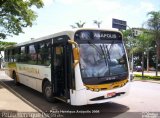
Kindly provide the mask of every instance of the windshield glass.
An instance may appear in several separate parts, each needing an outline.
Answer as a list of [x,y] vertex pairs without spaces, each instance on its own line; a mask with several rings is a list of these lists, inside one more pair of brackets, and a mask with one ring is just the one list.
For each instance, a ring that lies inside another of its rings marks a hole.
[[123,44],[121,43],[107,43],[103,44],[99,43],[95,44],[88,43],[86,44],[79,44],[80,48],[80,65],[82,77],[83,78],[98,77],[96,78],[109,76],[116,75],[125,73],[128,71],[127,62],[127,61]]

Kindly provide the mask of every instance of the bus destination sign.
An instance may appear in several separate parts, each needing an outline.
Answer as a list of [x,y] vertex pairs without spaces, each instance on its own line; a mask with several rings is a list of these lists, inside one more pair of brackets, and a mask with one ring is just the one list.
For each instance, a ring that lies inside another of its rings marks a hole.
[[116,39],[117,37],[117,35],[112,33],[102,33],[96,34],[95,32],[94,37],[95,38],[99,38],[112,39]]
[[122,39],[122,35],[118,32],[110,31],[106,31],[92,30],[79,30],[81,31],[77,31],[75,35],[75,40],[81,41],[79,40],[83,41],[82,40],[84,41],[87,40],[85,41],[90,40],[121,40]]

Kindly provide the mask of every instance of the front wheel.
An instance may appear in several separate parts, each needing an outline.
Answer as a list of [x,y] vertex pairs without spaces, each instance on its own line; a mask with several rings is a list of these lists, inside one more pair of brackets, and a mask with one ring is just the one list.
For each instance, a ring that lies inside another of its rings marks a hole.
[[52,89],[51,83],[48,81],[46,81],[43,86],[43,93],[46,100],[50,102],[54,102],[55,100]]

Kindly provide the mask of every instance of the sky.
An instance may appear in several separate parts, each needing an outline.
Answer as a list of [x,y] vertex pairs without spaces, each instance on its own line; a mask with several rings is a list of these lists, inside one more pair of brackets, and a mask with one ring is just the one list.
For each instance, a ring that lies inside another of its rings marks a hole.
[[72,29],[70,25],[74,25],[75,23],[80,21],[85,22],[84,28],[94,28],[98,27],[93,23],[93,19],[94,20],[102,21],[101,28],[110,29],[112,28],[112,18],[114,18],[122,20],[127,21],[127,24],[130,28],[135,27],[139,28],[143,26],[141,25],[146,22],[149,17],[147,13],[151,11],[159,11],[160,9],[160,0],[43,0],[44,2],[44,7],[40,9],[38,9],[34,7],[32,9],[36,12],[38,16],[32,27],[24,28],[24,33],[22,33],[18,36],[9,37],[4,41],[10,41],[19,43],[22,42],[27,41],[32,39],[30,38],[37,38],[51,34],[53,34],[60,31],[70,30]]

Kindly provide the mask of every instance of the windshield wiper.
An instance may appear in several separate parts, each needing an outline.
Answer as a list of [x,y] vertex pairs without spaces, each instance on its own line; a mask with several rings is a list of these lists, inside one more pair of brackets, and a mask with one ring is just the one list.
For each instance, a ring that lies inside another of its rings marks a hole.
[[[102,50],[104,57],[105,60],[105,63],[107,68],[107,62],[109,62],[108,56],[109,57],[109,54],[108,51],[106,52],[106,49],[103,43],[103,48],[102,45],[100,45],[101,49]],[[108,71],[109,71],[109,75],[110,75],[110,68],[108,63]],[[104,49],[103,49],[104,48]],[[107,50],[108,50],[108,49]]]
[[100,56],[103,56],[103,54],[101,54],[101,52],[98,47],[98,46],[93,43],[92,41],[88,41],[88,44],[94,48],[98,53]]
[[111,49],[111,48],[115,42],[115,41],[114,39],[111,43],[109,50],[107,47],[108,51],[112,50]]
[[[104,61],[106,65],[107,68],[107,61],[108,63],[107,55],[106,51],[103,49],[102,45],[100,45],[102,52],[104,56]],[[110,70],[109,71],[110,73]]]

